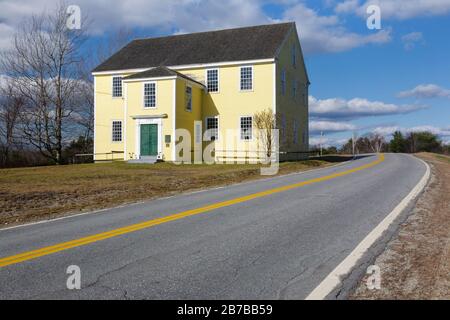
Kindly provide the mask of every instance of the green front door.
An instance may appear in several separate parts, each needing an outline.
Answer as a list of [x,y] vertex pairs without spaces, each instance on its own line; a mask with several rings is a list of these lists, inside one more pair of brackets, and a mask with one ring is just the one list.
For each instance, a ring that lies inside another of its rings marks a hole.
[[141,124],[140,149],[140,156],[156,156],[158,152],[158,137],[157,124]]

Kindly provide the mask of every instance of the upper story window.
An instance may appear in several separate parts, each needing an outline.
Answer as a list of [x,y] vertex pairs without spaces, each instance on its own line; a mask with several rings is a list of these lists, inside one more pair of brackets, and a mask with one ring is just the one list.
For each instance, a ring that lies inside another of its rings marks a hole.
[[242,91],[246,91],[253,90],[253,69],[252,65],[247,67],[241,67],[240,70],[240,90]]
[[286,71],[284,68],[281,73],[281,91],[282,95],[285,95],[286,91]]
[[115,97],[122,97],[122,77],[118,76],[116,76],[112,78],[112,96]]
[[297,63],[297,59],[296,48],[295,44],[291,46],[293,47],[291,49],[292,61],[292,66],[295,67],[296,67]]
[[192,87],[188,86],[186,86],[186,90],[185,94],[186,100],[186,110],[188,111],[192,111]]
[[212,141],[218,140],[218,118],[216,117],[210,117],[206,118],[206,132],[207,140]]
[[207,88],[208,92],[218,92],[219,90],[219,74],[218,69],[208,69],[206,72],[206,76]]
[[240,117],[240,139],[243,140],[252,140],[252,117],[248,116],[244,117]]
[[122,121],[113,121],[112,124],[112,141],[115,142],[121,142],[122,140]]
[[154,83],[145,83],[144,86],[144,108],[155,108],[156,106],[156,83],[152,82]]

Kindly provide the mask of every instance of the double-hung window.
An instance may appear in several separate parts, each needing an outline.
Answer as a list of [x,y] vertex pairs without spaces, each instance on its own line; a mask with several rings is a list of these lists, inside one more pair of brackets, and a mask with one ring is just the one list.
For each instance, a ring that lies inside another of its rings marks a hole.
[[286,91],[286,71],[287,70],[283,69],[281,75],[281,91],[282,95],[285,95]]
[[293,67],[296,67],[297,61],[296,48],[295,44],[293,45],[292,46],[291,51],[292,59],[292,63]]
[[118,76],[116,76],[112,78],[112,96],[115,97],[122,97],[122,77]]
[[253,90],[253,68],[252,66],[248,66],[246,67],[241,67],[240,70],[240,90],[243,91],[248,91]]
[[208,141],[213,141],[218,140],[218,118],[216,117],[210,117],[206,118],[206,136]]
[[299,132],[298,129],[298,121],[296,120],[294,120],[293,125],[293,142],[295,145],[298,144],[298,136]]
[[115,142],[121,142],[122,140],[122,121],[113,121],[112,124],[112,141]]
[[192,87],[188,86],[186,86],[186,90],[185,94],[186,100],[186,110],[188,111],[192,111]]
[[144,83],[144,108],[155,108],[156,106],[156,83],[152,82],[154,83]]
[[252,117],[248,116],[244,116],[246,117],[240,117],[240,139],[243,140],[252,140]]
[[219,74],[218,69],[208,69],[206,72],[206,76],[207,88],[208,92],[218,92],[219,90]]
[[292,95],[295,100],[297,96],[298,86],[298,82],[297,80],[293,80],[292,85]]

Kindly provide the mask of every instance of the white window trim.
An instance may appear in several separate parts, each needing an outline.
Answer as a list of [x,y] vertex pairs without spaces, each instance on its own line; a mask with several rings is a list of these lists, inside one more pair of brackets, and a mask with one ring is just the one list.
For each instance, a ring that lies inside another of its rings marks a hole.
[[[123,89],[123,75],[115,75],[111,77],[111,97],[114,99],[122,99],[123,97],[124,92]],[[114,96],[114,78],[121,78],[122,83],[121,86],[121,96]]]
[[[210,94],[215,94],[220,93],[220,72],[219,68],[210,68],[205,70],[205,80],[206,92]],[[213,71],[211,70],[216,70],[217,72],[217,91],[211,91],[211,93],[208,89],[208,71]]]
[[[158,104],[156,103],[158,102],[157,95],[158,88],[157,87],[157,82],[155,81],[146,81],[148,82],[143,82],[142,87],[142,103],[143,109],[147,110],[152,109],[157,109]],[[154,84],[155,86],[155,106],[153,107],[146,107],[145,104],[145,85],[147,84]]]
[[[253,92],[254,90],[254,66],[252,65],[249,65],[245,66],[240,66],[239,70],[238,81],[238,86],[239,92]],[[241,87],[241,73],[243,68],[251,68],[251,71],[252,89],[248,89],[242,90]]]
[[219,141],[220,137],[220,120],[219,116],[207,116],[209,117],[205,117],[205,124],[204,129],[205,127],[205,134],[208,130],[208,125],[207,120],[211,118],[216,118],[217,120],[217,136],[215,140],[211,140],[211,138],[210,137],[206,137],[208,138],[204,140],[210,142],[215,142]]
[[[249,115],[243,115],[239,116],[239,121],[238,125],[239,131],[239,140],[245,142],[252,142],[254,139],[255,132],[254,131],[254,120],[253,116]],[[251,118],[252,123],[251,132],[251,139],[242,139],[241,134],[241,129],[242,131],[241,124],[241,119],[244,118]]]
[[[111,121],[111,142],[114,144],[119,144],[123,143],[124,132],[123,121],[123,120],[114,119],[112,120]],[[114,126],[114,122],[120,122],[121,124],[121,140],[119,141],[114,141],[113,136],[114,136],[113,132]]]
[[[191,85],[186,84],[185,89],[185,111],[188,112],[192,112],[193,108],[193,89]],[[187,104],[187,91],[186,93],[188,86],[191,90],[191,107],[192,108],[188,109]]]

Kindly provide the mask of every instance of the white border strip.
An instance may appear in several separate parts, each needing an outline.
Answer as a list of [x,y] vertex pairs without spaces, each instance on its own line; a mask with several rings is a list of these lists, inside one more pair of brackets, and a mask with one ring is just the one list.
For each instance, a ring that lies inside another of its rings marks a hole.
[[426,172],[419,182],[403,200],[369,233],[347,257],[304,299],[307,300],[324,300],[341,282],[342,277],[349,273],[368,249],[374,244],[408,205],[408,204],[420,194],[427,184],[430,176],[430,167],[426,162],[416,157],[415,158],[421,161],[426,167]]

